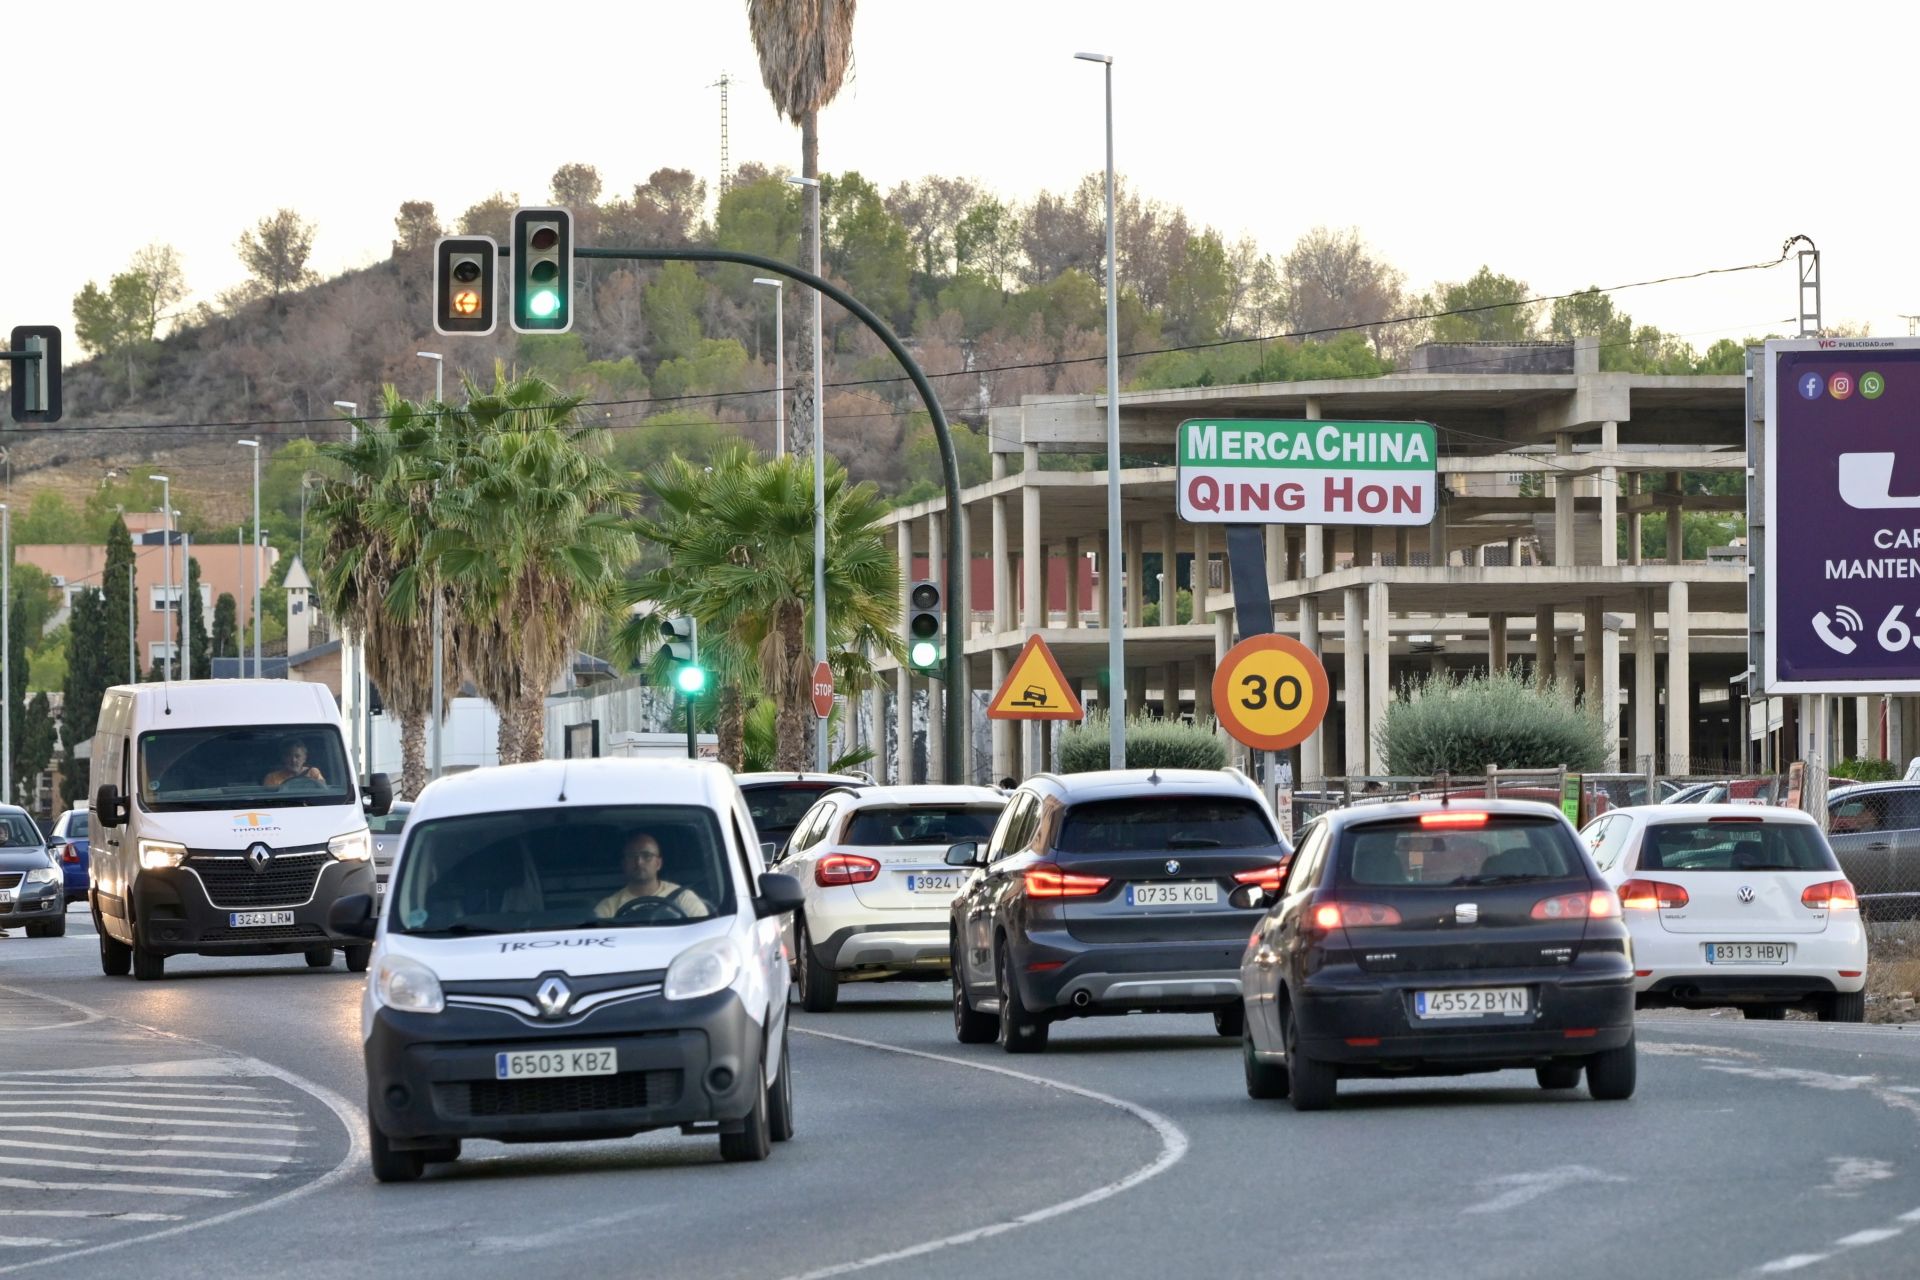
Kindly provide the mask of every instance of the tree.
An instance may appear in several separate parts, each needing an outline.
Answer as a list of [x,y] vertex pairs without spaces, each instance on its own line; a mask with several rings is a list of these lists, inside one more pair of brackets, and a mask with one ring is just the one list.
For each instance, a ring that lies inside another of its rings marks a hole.
[[[1367,322],[1389,318],[1401,309],[1404,275],[1374,254],[1354,227],[1338,232],[1322,226],[1305,233],[1283,260],[1281,269],[1286,301],[1288,328],[1296,334],[1332,338],[1342,331]],[[1380,351],[1389,340],[1389,326],[1373,325],[1364,330]]]
[[396,238],[391,246],[394,257],[421,253],[429,250],[444,233],[432,201],[409,200],[401,203],[395,220]]
[[1608,754],[1615,727],[1603,709],[1576,701],[1572,687],[1563,683],[1543,692],[1529,681],[1503,671],[1461,679],[1442,673],[1420,682],[1412,697],[1393,698],[1375,732],[1387,772],[1400,775],[1479,774],[1489,765],[1505,768],[1566,768],[1583,772],[1601,767]]
[[602,189],[602,182],[595,166],[583,163],[566,163],[556,170],[550,183],[551,199],[555,205],[580,213],[591,212],[598,204]]
[[970,180],[929,176],[912,185],[901,181],[886,197],[885,204],[889,213],[905,228],[914,250],[918,292],[922,298],[932,298],[955,272],[956,231],[963,218],[981,197],[978,186]]
[[147,279],[136,272],[126,272],[112,276],[108,289],[103,291],[90,280],[75,297],[72,304],[75,321],[75,336],[84,349],[103,357],[124,357],[129,396],[136,393],[136,358],[150,339],[149,319],[152,309],[152,295]]
[[148,308],[143,336],[149,341],[157,337],[162,322],[175,317],[177,306],[189,296],[179,252],[172,245],[155,242],[136,252],[129,265],[129,271],[143,277]]
[[1466,283],[1441,283],[1419,303],[1422,312],[1446,312],[1432,321],[1432,337],[1435,342],[1487,341],[1492,342],[1529,341],[1535,339],[1535,313],[1538,305],[1526,302],[1531,293],[1526,283],[1491,271],[1490,267],[1484,266]]
[[124,654],[124,646],[116,652],[103,643],[109,619],[121,611],[109,607],[99,591],[84,589],[75,595],[69,622],[68,670],[63,689],[60,738],[64,745],[62,805],[68,807],[89,794],[88,762],[74,756],[79,744],[89,742],[96,728],[102,693],[112,682],[110,661],[115,653]]
[[[802,176],[815,182],[819,179],[817,113],[837,96],[851,62],[851,40],[856,0],[748,0],[748,17],[763,80],[778,113],[802,129]],[[812,388],[803,380],[795,397],[792,446],[799,454],[811,450]],[[814,201],[803,201],[802,243],[812,245],[816,233]],[[800,328],[797,367],[809,367],[812,359],[811,331]]]
[[56,728],[46,691],[35,692],[26,705],[14,743],[13,778],[13,794],[22,805],[37,800],[37,781],[51,763],[56,745]]
[[210,659],[213,651],[210,642],[206,613],[201,601],[201,574],[198,559],[189,556],[186,598],[191,610],[191,619],[182,618],[182,626],[189,631],[183,650],[189,656],[192,670],[199,679],[211,676]]
[[[102,598],[100,623],[85,644],[97,646],[99,653],[82,661],[78,653],[83,644],[77,623],[70,639],[70,670],[82,670],[89,681],[99,676],[101,689],[113,681],[105,679],[110,672],[115,680],[133,681],[135,673],[124,666],[132,644],[129,605],[136,589],[136,564],[131,536],[122,518],[116,514],[106,536],[106,562],[102,578]],[[63,733],[63,739],[70,743],[77,740]],[[64,717],[71,702],[62,705]]]
[[701,312],[706,290],[694,268],[686,262],[668,262],[643,294],[643,312],[655,353],[663,359],[692,355],[701,340]]
[[509,237],[512,213],[520,206],[518,196],[496,191],[467,209],[459,219],[459,230],[462,235],[490,235],[503,244]]
[[856,171],[830,176],[823,181],[821,199],[827,231],[822,250],[826,274],[845,280],[849,291],[872,309],[898,326],[907,322],[914,257],[906,229],[888,209],[878,189]]
[[211,653],[215,657],[240,656],[238,646],[237,603],[232,593],[221,592],[215,604],[214,616],[210,639]]
[[969,272],[1003,291],[1014,274],[1020,256],[1019,233],[1022,217],[1019,210],[992,197],[983,195],[970,205],[954,229],[953,244],[956,273]]
[[277,307],[282,307],[283,294],[313,282],[318,276],[308,265],[316,228],[291,209],[283,208],[263,218],[252,228],[242,233],[236,244],[236,251],[259,289]]

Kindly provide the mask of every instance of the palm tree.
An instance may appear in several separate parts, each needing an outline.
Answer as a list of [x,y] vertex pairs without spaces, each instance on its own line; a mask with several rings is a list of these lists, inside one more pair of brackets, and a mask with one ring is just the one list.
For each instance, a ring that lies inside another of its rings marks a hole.
[[[856,0],[747,0],[749,23],[765,85],[779,113],[802,129],[802,176],[815,180],[819,178],[817,116],[838,94],[851,61],[851,37]],[[791,449],[802,455],[811,447],[812,386],[803,378],[795,390]],[[813,200],[802,200],[802,246],[811,246],[816,232]],[[799,367],[808,367],[811,356],[812,333],[803,325],[799,331]]]

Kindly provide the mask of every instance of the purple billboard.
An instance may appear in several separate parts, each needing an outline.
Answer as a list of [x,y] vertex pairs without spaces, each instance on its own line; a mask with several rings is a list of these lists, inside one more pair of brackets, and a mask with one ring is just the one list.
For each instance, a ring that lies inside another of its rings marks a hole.
[[1766,455],[1765,677],[1768,693],[1867,693],[1920,691],[1920,339],[1811,339],[1769,342],[1766,346]]

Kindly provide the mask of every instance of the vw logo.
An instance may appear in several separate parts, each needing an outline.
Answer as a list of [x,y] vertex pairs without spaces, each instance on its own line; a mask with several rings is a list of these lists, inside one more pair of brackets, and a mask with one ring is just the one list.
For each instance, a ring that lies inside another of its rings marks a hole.
[[536,991],[536,998],[543,1016],[554,1019],[565,1015],[573,994],[568,986],[559,977],[552,977],[543,982]]
[[246,859],[256,873],[261,873],[267,870],[273,858],[273,851],[263,843],[255,843],[249,847],[245,855]]
[[1178,873],[1181,863],[1175,859],[1168,859],[1164,865],[1167,873],[1170,875]]
[[1755,891],[1751,886],[1745,885],[1740,885],[1737,891],[1738,900],[1744,903],[1752,903],[1755,899]]

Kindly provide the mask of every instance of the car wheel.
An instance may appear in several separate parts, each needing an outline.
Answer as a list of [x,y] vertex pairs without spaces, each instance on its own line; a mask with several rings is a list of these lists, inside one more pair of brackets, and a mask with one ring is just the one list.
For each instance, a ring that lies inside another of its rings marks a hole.
[[1310,1058],[1299,1051],[1297,1027],[1289,1009],[1283,1013],[1290,1101],[1296,1111],[1313,1111],[1330,1108],[1337,1097],[1338,1072],[1335,1065]]
[[462,1153],[462,1140],[456,1139],[445,1145],[419,1152],[419,1156],[423,1163],[451,1163],[457,1161]]
[[131,948],[110,937],[104,928],[99,916],[94,914],[94,923],[98,937],[101,969],[104,975],[112,977],[125,976],[129,973],[132,957]]
[[722,1132],[718,1138],[723,1160],[730,1162],[757,1162],[767,1158],[771,1147],[771,1138],[768,1114],[768,1090],[763,1073],[752,1109],[744,1119],[742,1129],[736,1133]]
[[1618,1048],[1603,1051],[1588,1058],[1586,1069],[1588,1090],[1593,1099],[1606,1101],[1631,1098],[1636,1086],[1637,1064],[1635,1045],[1630,1039],[1627,1044]]
[[1743,1017],[1750,1020],[1785,1020],[1787,1005],[1775,1003],[1742,1006]]
[[768,1106],[768,1124],[770,1137],[773,1142],[789,1141],[794,1133],[788,1036],[783,1028],[781,1064],[778,1074],[770,1088]]
[[972,1007],[961,970],[960,953],[956,942],[953,952],[954,962],[950,973],[953,1021],[957,1040],[964,1044],[987,1044],[996,1040],[999,1032],[997,1017],[977,1011]]
[[315,969],[329,968],[333,960],[333,948],[329,946],[314,946],[306,949],[304,953],[305,962],[307,967]]
[[29,937],[60,937],[65,935],[66,929],[66,922],[63,917],[55,920],[29,925],[26,932]]
[[135,926],[131,960],[132,974],[136,980],[145,981],[156,980],[164,976],[166,955],[147,948],[139,942],[138,926]]
[[354,944],[343,948],[347,968],[349,972],[362,973],[368,969],[373,948],[371,944]]
[[1263,1062],[1257,1059],[1251,1034],[1245,1034],[1242,1038],[1244,1070],[1247,1094],[1252,1098],[1266,1100],[1287,1098],[1290,1091],[1289,1071],[1284,1065]]
[[418,1179],[423,1171],[426,1157],[422,1152],[415,1150],[397,1150],[391,1144],[387,1136],[376,1124],[369,1122],[370,1160],[375,1178],[382,1183],[408,1182]]
[[1028,1011],[1022,1002],[1017,985],[1012,979],[1011,960],[1003,941],[998,957],[998,974],[1000,1005],[997,1036],[1007,1053],[1040,1053],[1046,1048],[1050,1024],[1045,1019]]
[[802,1007],[809,1012],[830,1012],[837,1006],[838,986],[837,976],[833,971],[818,964],[812,954],[812,942],[805,921],[801,919],[796,926],[794,967],[795,979],[801,994]]
[[1215,1009],[1212,1014],[1213,1021],[1217,1035],[1227,1038],[1238,1038],[1242,1036],[1245,1025],[1245,1009],[1243,1004],[1237,1002],[1231,1005]]
[[1536,1079],[1541,1089],[1554,1090],[1566,1090],[1578,1087],[1581,1081],[1582,1063],[1577,1062],[1555,1062],[1535,1069]]
[[1856,1023],[1865,1021],[1865,991],[1848,993],[1834,993],[1823,1000],[1817,1012],[1818,1020],[1825,1022],[1851,1022]]

